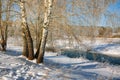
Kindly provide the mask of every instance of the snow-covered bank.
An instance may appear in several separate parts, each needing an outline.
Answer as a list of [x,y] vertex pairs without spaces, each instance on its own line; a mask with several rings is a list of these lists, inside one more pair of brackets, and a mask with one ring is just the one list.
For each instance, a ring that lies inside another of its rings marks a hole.
[[[32,80],[34,79],[39,80],[43,78],[44,78],[45,74],[46,73],[41,71],[46,71],[48,70],[44,68],[47,68],[43,65],[38,65],[34,63],[32,63],[23,58],[22,58],[18,56],[7,55],[7,54],[0,53],[0,58],[1,56],[0,61],[0,76],[1,80],[28,80],[32,79]],[[35,70],[33,69],[38,70],[33,72],[32,70]],[[40,70],[40,72],[36,72],[38,71]]]
[[0,79],[3,80],[95,80],[99,79],[106,80],[111,79],[115,80],[119,80],[120,78],[120,66],[109,65],[108,63],[102,63],[90,61],[82,58],[71,58],[63,56],[56,56],[56,53],[52,53],[48,52],[45,55],[45,64],[37,64],[27,60],[23,57],[17,55],[17,56],[8,55],[9,53],[6,54],[0,53]]
[[107,63],[102,63],[90,61],[82,58],[71,58],[63,56],[52,56],[53,53],[46,53],[48,54],[52,54],[50,55],[45,57],[45,60],[46,64],[50,66],[50,65],[55,67],[56,68],[61,69],[65,75],[69,73],[67,72],[71,73],[69,75],[71,76],[68,76],[72,78],[70,79],[77,80],[99,80],[99,78],[103,80],[107,80],[110,79],[115,80],[119,80],[120,78],[120,66],[114,66]]
[[[7,52],[0,52],[0,80],[120,80],[120,66],[112,65],[106,62],[104,63],[102,63],[94,61],[90,61],[86,59],[80,58],[71,58],[64,56],[58,55],[58,53],[48,52],[45,53],[45,63],[43,64],[37,64],[33,62],[35,61],[29,61],[25,59],[25,58],[21,56],[22,47],[16,45],[10,44],[8,44]],[[93,49],[93,50],[97,50],[101,48],[97,48],[101,45],[106,45],[109,43],[105,42],[103,43],[101,40],[100,44],[95,44],[99,42],[95,41],[97,42],[91,45]],[[114,48],[107,48],[111,50],[116,50],[116,47],[114,46],[118,45],[117,47],[119,48],[119,46],[118,44],[114,43],[115,45],[111,46]],[[102,50],[104,51],[104,47]],[[110,47],[109,45],[108,47]]]
[[120,59],[120,44],[116,44],[110,43],[112,44],[107,44],[96,46],[93,50],[94,52],[108,55],[108,56],[119,57]]
[[[57,40],[58,43],[55,44],[58,46],[60,46],[60,48],[62,47],[63,49],[61,53],[64,55],[65,55],[72,58],[78,57],[82,57],[81,56],[91,60],[92,60],[96,59],[95,60],[104,62],[107,61],[113,64],[120,64],[120,38],[95,38],[91,40],[87,38],[85,39],[83,39],[80,44],[78,44],[74,41],[71,42],[74,44],[71,48],[71,45],[70,47],[68,41],[61,40]],[[67,45],[69,45],[65,47],[62,46]]]

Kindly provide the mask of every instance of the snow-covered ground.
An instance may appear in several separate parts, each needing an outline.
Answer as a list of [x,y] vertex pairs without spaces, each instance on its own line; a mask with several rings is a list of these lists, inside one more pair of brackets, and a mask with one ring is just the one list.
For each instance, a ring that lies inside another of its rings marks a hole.
[[[103,54],[104,54],[115,57],[119,57],[120,59],[120,38],[110,39],[112,38],[103,40],[104,42],[99,43],[95,42],[98,43],[94,45],[93,51]],[[102,41],[102,40],[101,39],[101,41]]]
[[[56,55],[59,53],[46,52],[45,55],[45,57],[44,64],[39,64],[33,63],[36,61],[29,61],[25,58],[21,56],[22,47],[12,44],[9,43],[8,45],[7,52],[0,52],[0,80],[120,80],[120,65],[112,65],[108,63],[107,62],[103,63],[92,61],[87,60],[82,58],[71,58],[64,56],[60,55]],[[119,42],[119,39],[114,40],[112,39],[108,39],[108,42],[106,39],[105,41],[99,40],[95,42],[92,44],[88,42],[87,43],[85,42],[87,45],[92,46],[93,50],[96,51],[100,52],[104,54],[106,53],[109,54],[113,53],[111,54],[119,55],[120,53],[120,44],[116,43]]]

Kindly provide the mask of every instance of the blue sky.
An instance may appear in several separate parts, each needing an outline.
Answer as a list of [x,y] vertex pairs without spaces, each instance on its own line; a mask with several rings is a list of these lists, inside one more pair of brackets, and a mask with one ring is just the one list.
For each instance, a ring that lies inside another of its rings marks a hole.
[[[99,21],[99,23],[97,24],[98,26],[112,26],[112,22],[109,22],[109,19],[111,17],[111,15],[116,14],[117,16],[115,19],[113,19],[114,22],[117,22],[117,25],[116,26],[120,25],[120,0],[118,0],[114,3],[109,4],[105,11],[104,11],[104,13],[102,13],[100,18],[101,20]],[[82,18],[84,18],[84,16],[78,16],[76,17],[76,16],[72,16],[68,18],[71,24],[73,25],[82,25],[82,26],[88,25],[86,24],[87,22],[84,21],[83,20]],[[92,20],[92,19],[88,18],[88,21]],[[70,5],[68,6],[70,8]],[[79,11],[78,11],[79,12]],[[80,13],[79,14],[80,14]],[[108,21],[108,22],[107,21]],[[88,24],[89,25],[89,24]],[[120,27],[120,26],[119,26]]]
[[[14,20],[13,21],[17,19],[18,17],[14,14],[18,14],[19,13],[15,13],[18,12],[20,12],[20,6],[19,8],[18,4],[14,3],[11,8],[11,10],[15,11],[16,11],[16,12],[13,12],[11,11],[10,15],[13,17],[10,17],[10,20]],[[5,20],[6,20],[6,12],[2,13],[2,19]],[[4,3],[5,6],[1,7],[3,8],[3,12],[6,8],[6,5],[8,5]]]
[[[117,2],[113,4],[110,4],[109,7],[107,8],[107,10],[110,16],[112,16],[113,14],[116,14],[117,15],[117,17],[115,17],[115,18],[114,17],[112,18],[113,19],[113,21],[116,24],[116,26],[118,25],[120,27],[120,0],[117,0]],[[103,24],[103,25],[108,25],[109,26],[108,24]],[[104,21],[104,19],[103,19],[103,22],[106,22],[106,21]],[[118,22],[117,24],[116,22]],[[112,24],[110,26],[112,26]],[[114,19],[113,18],[114,18]],[[108,19],[109,20],[109,19]],[[114,25],[114,24],[113,25]]]
[[[101,14],[99,23],[96,25],[101,26],[111,26],[112,25],[111,22],[108,22],[107,24],[108,19],[109,21],[109,16],[110,18],[112,14],[117,14],[118,17],[113,21],[118,23],[119,26],[120,24],[120,0],[118,0],[113,4],[114,3],[109,4],[107,8],[103,14]],[[80,16],[72,16],[70,17],[69,15],[68,19],[69,23],[73,25],[78,25],[87,26],[85,25],[89,26],[89,21],[93,20],[92,19],[91,15],[90,17],[89,15],[87,19],[85,15],[81,15],[80,12],[82,12],[78,9],[76,9],[75,8],[74,13],[80,14]],[[70,4],[71,0],[68,0],[67,7],[67,11],[70,13],[72,13],[72,5]],[[20,10],[20,9],[17,4],[13,4],[15,5],[13,6],[15,11],[19,12]],[[19,17],[15,16],[11,19],[15,20]],[[4,16],[3,17],[2,15],[3,19],[5,19],[5,13],[4,15],[3,13]]]
[[120,0],[117,0],[117,2],[113,4],[110,4],[109,8],[108,6],[108,11],[112,12],[110,13],[114,13],[114,12],[118,14],[120,17]]

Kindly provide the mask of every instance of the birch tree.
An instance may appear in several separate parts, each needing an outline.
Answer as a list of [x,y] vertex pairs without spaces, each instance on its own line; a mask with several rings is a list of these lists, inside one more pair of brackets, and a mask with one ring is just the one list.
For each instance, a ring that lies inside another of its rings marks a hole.
[[0,0],[0,26],[1,38],[0,42],[2,49],[0,50],[2,50],[5,48],[1,45],[3,44],[3,40],[4,40],[2,27],[1,23],[2,19],[2,1]]
[[25,7],[25,1],[24,0],[20,0],[21,16],[22,23],[23,37],[23,42],[24,40],[23,47],[23,55],[27,57],[28,57],[29,60],[33,60],[34,58],[34,52],[33,48],[34,50],[33,46],[33,42],[29,28],[27,22],[26,12]]
[[[7,1],[6,5],[3,1],[2,3],[2,0],[0,0],[0,10],[1,14],[0,12],[0,25],[1,37],[0,43],[2,48],[1,50],[4,51],[6,51],[7,44],[8,32],[9,21],[10,15],[10,9],[12,5],[13,0],[5,1],[6,3]],[[2,11],[2,6],[3,2],[6,7],[4,9],[4,13],[6,18],[5,23],[5,25],[2,25],[1,23],[3,23],[2,19],[2,15],[3,9]]]
[[4,34],[4,31],[2,23],[2,0],[0,0],[0,26],[1,38],[0,42],[1,46],[1,50],[4,51],[6,51],[6,46]]
[[45,50],[46,43],[48,34],[48,27],[50,23],[50,18],[51,14],[52,4],[53,0],[44,0],[45,11],[44,16],[43,28],[42,33],[42,39],[41,40],[39,54],[37,59],[37,63],[43,63]]
[[10,9],[12,5],[12,2],[14,1],[10,0],[7,2],[6,15],[6,23],[4,31],[4,43],[5,51],[7,46],[8,33],[8,29],[10,16]]

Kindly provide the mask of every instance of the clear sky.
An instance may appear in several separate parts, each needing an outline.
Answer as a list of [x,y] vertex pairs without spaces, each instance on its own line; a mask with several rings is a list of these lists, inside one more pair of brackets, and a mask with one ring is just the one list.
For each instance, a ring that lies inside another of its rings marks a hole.
[[[112,18],[114,23],[115,23],[117,27],[117,24],[120,28],[119,24],[120,26],[120,0],[117,0],[117,2],[113,4],[110,4],[108,8],[107,7],[107,11],[108,11],[110,16],[112,17],[113,14],[116,14],[115,19],[114,17]],[[105,22],[104,19],[103,22]],[[108,25],[107,23],[106,25]],[[109,19],[108,18],[108,20],[109,20]],[[104,24],[103,23],[103,25],[104,25]],[[112,27],[112,24],[111,25]],[[113,23],[113,25],[114,25],[114,24]]]
[[108,8],[108,10],[112,13],[117,13],[120,17],[120,0],[117,0],[117,2],[113,4],[111,4]]
[[[97,25],[100,26],[113,26],[113,23],[116,24],[117,27],[119,25],[120,28],[120,0],[118,0],[114,3],[112,3],[108,5],[106,9],[100,16],[100,21],[98,21]],[[89,26],[90,24],[91,21],[92,23],[93,17],[89,16],[88,14],[87,18],[85,15],[81,15],[80,11],[81,13],[82,11],[81,12],[80,10],[76,8],[76,10],[74,10],[74,14],[75,13],[79,14],[79,16],[73,16],[73,15],[68,17],[68,20],[70,24],[79,26],[80,25],[85,26]],[[67,7],[67,13],[68,11],[70,15],[72,12],[72,4],[70,4],[71,2],[71,0],[68,0]],[[15,3],[13,7],[15,11],[19,12],[20,10],[19,6],[16,4]],[[117,18],[116,16],[113,20],[112,17],[113,13],[114,14],[116,14]],[[15,20],[19,17],[15,16],[11,18],[13,19],[14,20]],[[5,14],[2,15],[3,19],[5,19]],[[94,24],[94,21],[93,22]]]
[[[97,25],[100,26],[113,26],[113,22],[116,26],[119,26],[120,28],[119,24],[120,26],[120,0],[118,0],[114,3],[112,3],[108,5],[106,9],[100,16],[100,20]],[[72,25],[76,25],[80,26],[79,25],[85,26],[88,25],[86,26],[90,25],[86,23],[88,22],[82,19],[86,17],[84,16],[72,16],[68,18],[68,19]],[[92,16],[90,19],[90,17],[87,18],[89,22],[90,21],[92,20]],[[117,15],[114,17],[113,16],[112,18],[113,14]],[[70,4],[68,7],[70,8]]]

